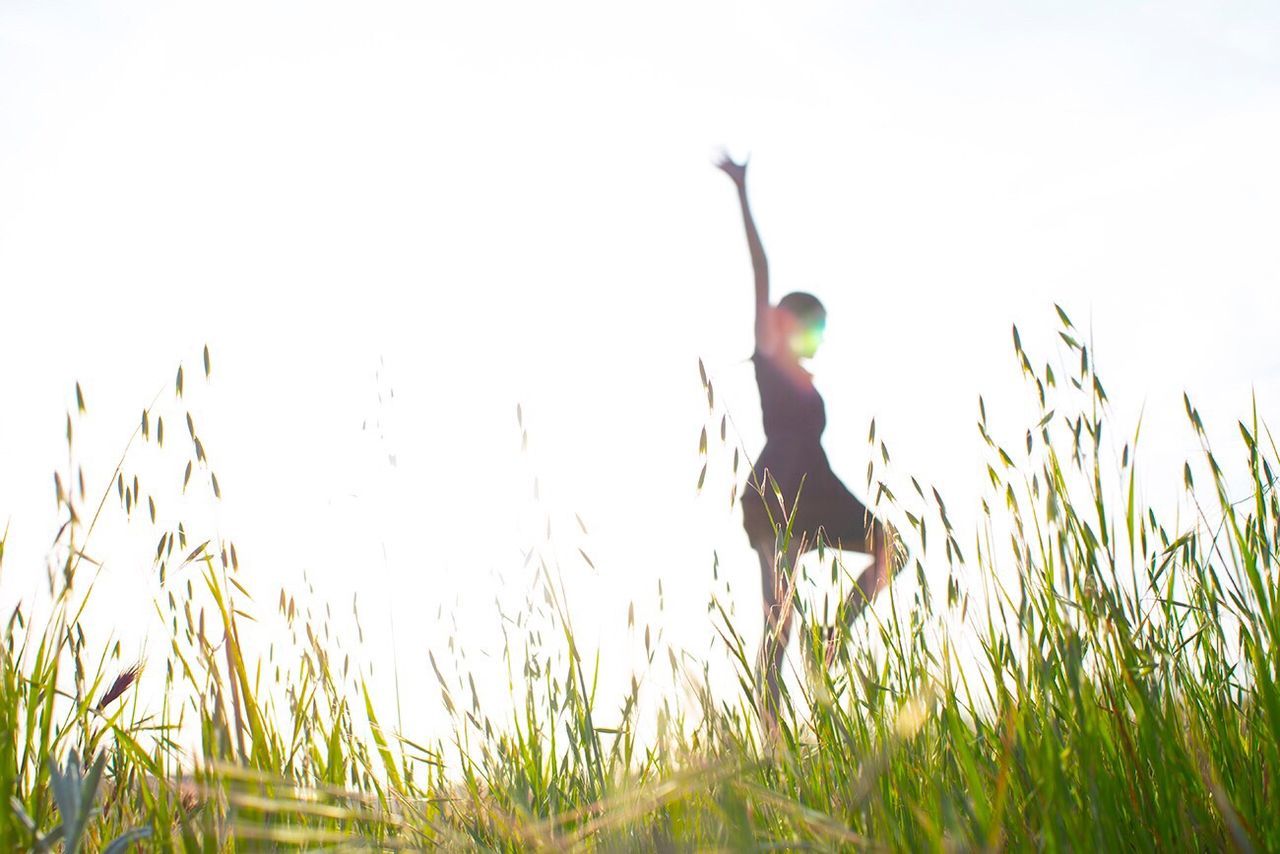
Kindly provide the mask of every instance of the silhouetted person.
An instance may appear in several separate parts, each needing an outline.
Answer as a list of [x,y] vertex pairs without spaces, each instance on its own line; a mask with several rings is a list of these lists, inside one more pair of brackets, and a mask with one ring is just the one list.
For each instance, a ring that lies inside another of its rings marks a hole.
[[[766,443],[753,467],[752,482],[743,499],[743,524],[760,561],[764,611],[764,634],[758,660],[758,678],[767,695],[761,716],[772,722],[778,696],[779,668],[791,630],[793,574],[798,557],[823,542],[828,547],[869,553],[874,559],[842,606],[843,617],[851,622],[891,577],[890,554],[885,530],[834,474],[820,442],[826,422],[824,403],[802,361],[813,356],[822,340],[826,317],[824,306],[809,293],[790,292],[774,306],[770,302],[768,264],[747,200],[745,162],[738,164],[725,155],[717,164],[734,182],[738,191],[755,278],[755,349],[752,356],[760,397]],[[829,663],[835,650],[830,637],[826,651]],[[775,494],[775,484],[783,499],[781,507]]]

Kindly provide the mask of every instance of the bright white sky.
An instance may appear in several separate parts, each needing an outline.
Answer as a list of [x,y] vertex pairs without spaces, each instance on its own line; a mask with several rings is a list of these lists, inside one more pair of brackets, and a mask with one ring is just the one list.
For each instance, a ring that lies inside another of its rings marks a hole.
[[[334,3],[101,4],[8,1],[0,13],[0,517],[12,521],[2,600],[40,590],[54,523],[51,470],[65,466],[64,417],[79,379],[91,409],[78,431],[90,491],[100,491],[142,409],[185,361],[195,418],[224,492],[215,525],[235,542],[264,612],[281,586],[300,591],[303,570],[342,615],[359,587],[374,660],[386,660],[387,616],[397,621],[402,689],[434,721],[426,646],[439,650],[455,619],[465,645],[493,647],[495,572],[521,578],[522,549],[542,544],[547,511],[586,635],[617,646],[630,599],[649,614],[663,579],[669,637],[696,652],[706,649],[713,549],[744,613],[757,620],[758,569],[728,503],[727,454],[715,452],[708,491],[696,496],[698,432],[708,420],[695,362],[701,355],[751,454],[762,442],[750,369],[751,274],[732,188],[708,163],[719,143],[753,156],[749,184],[779,295],[794,288],[814,291],[829,307],[828,345],[813,364],[830,413],[825,445],[838,472],[860,492],[873,414],[900,467],[940,486],[958,519],[971,520],[982,473],[974,421],[979,390],[1012,443],[1023,427],[1008,327],[1016,320],[1031,351],[1049,357],[1056,300],[1092,331],[1119,422],[1131,429],[1144,403],[1148,493],[1172,494],[1193,443],[1180,414],[1184,388],[1227,442],[1256,388],[1262,414],[1280,414],[1276,241],[1280,215],[1280,15],[1271,4],[1174,4],[864,3]],[[159,584],[147,568],[158,530],[137,521],[129,533],[104,533],[116,633],[141,647]],[[137,462],[165,515],[185,458]],[[215,370],[207,387],[195,380],[205,341]],[[185,450],[181,409],[167,423],[173,449]],[[523,403],[531,450],[522,457],[515,404]]]

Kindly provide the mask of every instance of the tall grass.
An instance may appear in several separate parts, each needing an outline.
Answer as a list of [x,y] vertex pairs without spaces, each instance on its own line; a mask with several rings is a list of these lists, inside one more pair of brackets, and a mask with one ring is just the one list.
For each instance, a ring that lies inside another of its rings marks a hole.
[[[21,607],[7,620],[0,656],[0,848],[91,848],[136,844],[195,852],[278,846],[335,846],[656,850],[804,848],[1280,849],[1280,687],[1280,605],[1276,580],[1280,509],[1273,487],[1279,454],[1264,424],[1243,422],[1230,476],[1209,445],[1201,414],[1186,400],[1189,428],[1203,452],[1183,470],[1192,522],[1173,525],[1143,503],[1136,463],[1139,431],[1120,433],[1087,345],[1059,308],[1060,367],[1038,367],[1014,330],[1014,350],[1038,414],[1012,434],[979,412],[989,480],[975,532],[956,531],[939,492],[888,471],[889,451],[875,435],[867,485],[879,515],[896,528],[907,567],[849,634],[832,666],[823,663],[820,643],[801,644],[799,678],[782,694],[776,733],[760,727],[752,668],[759,625],[739,625],[723,602],[713,601],[708,614],[739,677],[738,693],[715,692],[699,663],[668,657],[693,702],[661,701],[646,721],[640,680],[621,698],[598,697],[599,660],[577,645],[563,581],[542,565],[536,593],[558,634],[552,636],[517,618],[507,649],[519,701],[511,718],[489,718],[475,695],[455,694],[454,662],[429,659],[455,726],[451,743],[422,744],[386,725],[371,687],[338,649],[326,622],[283,592],[277,606],[296,643],[286,651],[253,649],[246,628],[254,584],[241,576],[233,545],[214,538],[193,547],[180,523],[160,539],[155,564],[171,576],[158,609],[170,632],[166,661],[148,663],[144,678],[164,680],[163,700],[153,708],[136,694],[138,671],[113,650],[89,648],[81,620],[93,587],[82,571],[97,512],[69,471],[54,484],[66,522],[57,541],[51,612],[33,624]],[[187,421],[194,454],[182,479],[218,488],[193,421]],[[111,483],[126,513],[141,505],[138,484],[124,476],[127,454]],[[807,613],[799,631],[816,640],[824,630],[821,614]],[[137,439],[159,442],[151,416],[144,414]],[[837,581],[845,575],[838,555],[823,554]],[[646,635],[649,666],[664,666]]]

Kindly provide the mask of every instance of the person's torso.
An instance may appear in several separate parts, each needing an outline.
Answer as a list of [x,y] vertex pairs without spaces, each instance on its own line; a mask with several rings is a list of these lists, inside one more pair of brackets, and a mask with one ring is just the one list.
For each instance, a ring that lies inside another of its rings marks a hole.
[[789,446],[795,451],[816,449],[821,452],[820,440],[826,425],[825,404],[811,380],[801,369],[790,370],[772,357],[758,352],[752,355],[760,395],[763,425],[768,446]]

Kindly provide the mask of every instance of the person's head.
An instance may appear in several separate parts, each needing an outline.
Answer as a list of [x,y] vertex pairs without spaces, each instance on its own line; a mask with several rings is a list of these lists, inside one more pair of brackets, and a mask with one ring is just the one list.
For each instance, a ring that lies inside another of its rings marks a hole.
[[777,305],[777,315],[780,333],[795,358],[809,358],[814,356],[822,341],[826,320],[826,311],[821,302],[811,294],[803,292],[792,292],[783,297]]

